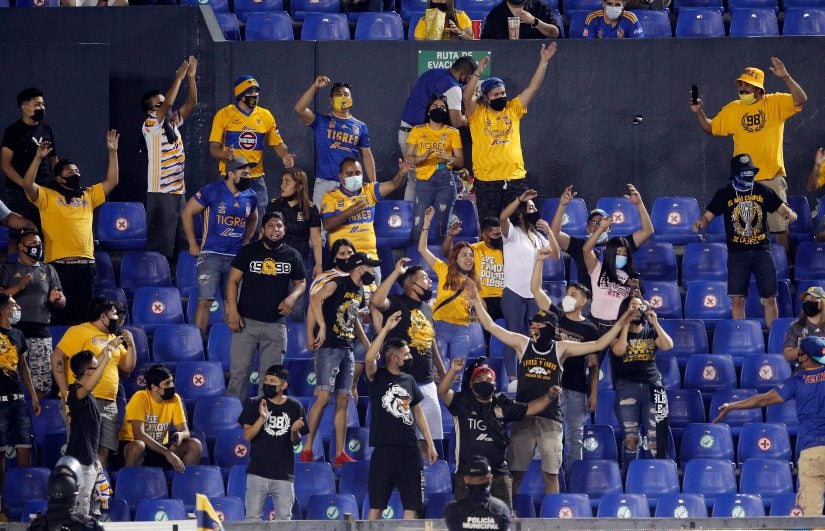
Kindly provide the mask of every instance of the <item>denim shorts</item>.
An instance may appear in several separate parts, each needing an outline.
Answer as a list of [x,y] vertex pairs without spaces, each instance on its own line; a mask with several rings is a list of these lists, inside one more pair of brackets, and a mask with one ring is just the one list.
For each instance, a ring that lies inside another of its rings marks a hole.
[[4,451],[8,448],[12,447],[23,448],[30,448],[32,445],[32,435],[31,418],[27,404],[25,399],[21,398],[13,401],[0,402],[0,450]]
[[728,275],[728,296],[747,296],[751,272],[755,277],[758,291],[761,298],[777,297],[777,280],[776,267],[770,250],[764,249],[729,253],[727,261]]
[[214,253],[203,253],[198,256],[197,263],[198,293],[198,299],[214,300],[218,298],[225,289],[229,273],[234,256]]
[[314,358],[317,385],[316,390],[332,392],[343,395],[350,395],[354,376],[354,360],[352,348],[321,348],[316,351]]

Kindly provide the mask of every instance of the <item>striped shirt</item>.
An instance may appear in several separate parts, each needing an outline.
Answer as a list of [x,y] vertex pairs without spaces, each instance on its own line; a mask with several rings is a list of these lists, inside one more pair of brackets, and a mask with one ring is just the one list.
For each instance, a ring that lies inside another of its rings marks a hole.
[[185,158],[185,148],[178,128],[182,122],[178,123],[174,128],[178,136],[174,143],[169,143],[163,128],[163,121],[159,122],[155,116],[149,116],[144,122],[142,130],[148,152],[147,191],[151,193],[185,194],[184,174]]

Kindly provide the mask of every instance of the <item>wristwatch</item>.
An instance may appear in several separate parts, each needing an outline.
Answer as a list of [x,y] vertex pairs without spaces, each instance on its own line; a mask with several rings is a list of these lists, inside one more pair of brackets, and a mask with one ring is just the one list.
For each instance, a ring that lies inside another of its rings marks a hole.
[[529,26],[532,28],[536,28],[540,21],[537,17],[534,17],[534,22]]

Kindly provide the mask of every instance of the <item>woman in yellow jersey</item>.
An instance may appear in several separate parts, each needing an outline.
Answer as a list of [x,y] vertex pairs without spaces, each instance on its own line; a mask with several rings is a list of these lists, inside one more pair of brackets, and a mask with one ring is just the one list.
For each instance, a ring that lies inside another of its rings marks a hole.
[[[414,40],[473,40],[472,23],[468,15],[463,11],[455,9],[453,0],[430,0],[425,16],[421,17],[415,26],[414,35]],[[438,21],[440,17],[440,12],[444,12],[443,25]],[[442,32],[438,32],[439,28],[443,28]]]
[[471,317],[471,303],[464,293],[463,284],[466,279],[470,279],[477,285],[479,284],[474,262],[474,253],[470,244],[463,242],[456,243],[451,250],[447,263],[437,258],[427,248],[427,235],[435,213],[434,207],[428,207],[424,214],[424,222],[418,249],[423,259],[437,274],[438,282],[436,300],[433,306],[433,318],[438,350],[442,358],[449,360],[466,357],[470,349],[469,325]]
[[443,238],[456,198],[456,186],[452,170],[463,166],[464,162],[462,144],[458,130],[449,126],[450,120],[446,98],[439,95],[432,95],[425,108],[424,124],[414,127],[407,138],[405,156],[408,163],[416,168],[414,223],[411,241],[418,241],[422,227],[424,211],[432,205],[438,214],[433,237]]

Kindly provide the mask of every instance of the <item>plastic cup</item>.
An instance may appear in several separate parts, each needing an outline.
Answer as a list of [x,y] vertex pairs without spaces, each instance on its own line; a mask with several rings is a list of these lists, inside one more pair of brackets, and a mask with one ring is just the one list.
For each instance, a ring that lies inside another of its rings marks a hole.
[[472,20],[472,27],[473,37],[476,41],[480,39],[481,31],[481,25],[482,21],[480,20]]
[[519,40],[519,32],[521,21],[520,17],[508,17],[508,31],[510,40]]

